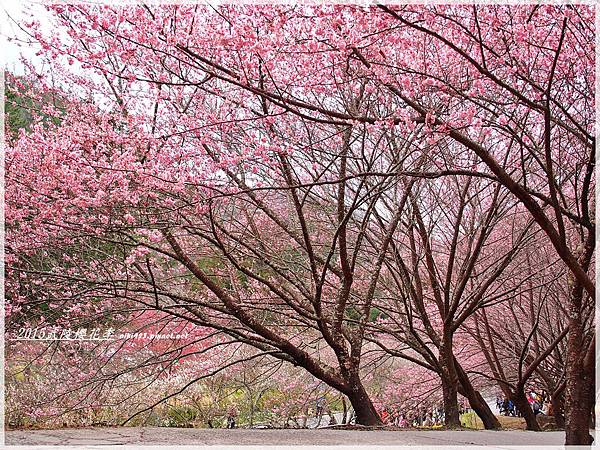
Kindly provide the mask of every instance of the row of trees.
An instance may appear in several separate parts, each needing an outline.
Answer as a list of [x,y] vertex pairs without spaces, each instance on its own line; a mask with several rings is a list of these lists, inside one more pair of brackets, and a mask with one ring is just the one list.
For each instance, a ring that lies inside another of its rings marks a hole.
[[366,384],[369,368],[383,357],[408,361],[439,376],[447,426],[459,427],[458,393],[466,397],[487,428],[500,427],[477,386],[494,383],[523,411],[529,429],[540,429],[524,395],[532,383],[550,392],[559,423],[564,415],[568,444],[590,444],[589,423],[594,397],[594,110],[594,9],[582,6],[439,6],[207,7],[198,5],[104,7],[59,5],[49,7],[60,32],[46,37],[35,22],[23,25],[49,63],[30,80],[15,80],[15,89],[37,109],[32,125],[11,139],[7,156],[7,287],[10,319],[17,325],[50,317],[65,324],[108,317],[126,324],[131,311],[145,310],[218,332],[229,343],[245,343],[257,352],[299,367],[347,397],[360,424],[374,425],[382,423]]

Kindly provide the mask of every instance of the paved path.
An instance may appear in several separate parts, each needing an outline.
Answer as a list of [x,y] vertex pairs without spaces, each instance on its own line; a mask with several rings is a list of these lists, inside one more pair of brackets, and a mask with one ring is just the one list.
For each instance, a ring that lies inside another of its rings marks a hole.
[[494,449],[506,449],[513,445],[560,446],[564,441],[564,432],[490,431],[418,431],[414,430],[392,431],[357,431],[322,429],[313,430],[297,429],[274,430],[244,429],[201,429],[138,427],[124,428],[92,428],[49,430],[29,430],[7,431],[5,435],[6,445],[30,448],[34,445],[73,445],[80,449],[89,447],[107,449],[106,445],[193,445],[197,447],[201,445],[221,445],[229,447],[233,445],[261,445],[264,450],[264,444],[281,446],[286,445],[348,445],[393,446],[387,448],[403,445],[420,446],[477,445],[485,445]]

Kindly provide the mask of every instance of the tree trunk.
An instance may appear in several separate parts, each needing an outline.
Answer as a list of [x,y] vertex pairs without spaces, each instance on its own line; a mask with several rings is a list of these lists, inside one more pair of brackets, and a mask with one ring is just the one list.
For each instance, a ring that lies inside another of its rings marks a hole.
[[518,388],[518,390],[511,395],[511,399],[520,412],[524,418],[526,422],[526,429],[530,431],[541,431],[541,427],[540,427],[536,417],[524,393],[522,388]]
[[553,413],[553,416],[555,420],[556,426],[559,428],[564,429],[565,425],[564,412],[564,400],[563,389],[555,391],[555,392],[552,396],[551,401]]
[[485,429],[488,430],[496,430],[501,429],[501,425],[498,419],[492,411],[487,403],[480,393],[474,389],[470,391],[464,390],[461,385],[458,390],[460,394],[467,398],[470,406],[482,421]]
[[[573,277],[568,309],[569,321],[569,329],[567,342],[566,375],[565,424],[565,445],[591,445],[593,439],[589,432],[591,412],[593,402],[595,377],[593,368],[594,362],[595,338],[586,349],[584,335],[584,284],[580,279]],[[585,244],[578,261],[585,272],[589,269],[595,246],[595,234],[589,231]],[[595,300],[594,292],[589,292],[591,303]]]
[[361,425],[372,426],[382,425],[383,423],[376,410],[366,391],[358,379],[356,379],[351,385],[351,390],[345,393],[349,400],[355,412],[356,419],[356,423]]
[[501,425],[498,419],[494,414],[485,400],[477,390],[473,386],[466,373],[457,361],[455,361],[455,366],[459,382],[458,391],[463,396],[468,399],[470,406],[476,413],[482,421],[485,429],[489,430],[494,429],[500,429]]
[[443,399],[445,418],[445,426],[450,429],[455,428],[461,428],[458,404],[458,380],[457,371],[455,367],[451,336],[445,335],[439,349],[440,365],[441,369],[440,374],[442,383]]
[[443,397],[445,420],[445,426],[450,429],[455,428],[460,428],[460,420],[458,404],[457,385],[448,380],[446,376],[442,376],[442,383]]
[[593,439],[589,432],[592,401],[589,400],[593,393],[594,376],[584,369],[583,345],[584,341],[580,314],[576,313],[569,321],[569,330],[566,367],[567,373],[567,390],[565,410],[565,428],[566,436],[565,445],[591,445]]

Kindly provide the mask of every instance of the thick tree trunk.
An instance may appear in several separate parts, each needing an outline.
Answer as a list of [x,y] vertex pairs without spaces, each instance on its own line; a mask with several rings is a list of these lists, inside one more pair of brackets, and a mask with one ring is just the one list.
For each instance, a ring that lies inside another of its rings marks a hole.
[[382,425],[383,423],[376,410],[366,391],[359,380],[357,378],[351,385],[351,390],[345,393],[349,400],[355,412],[356,418],[356,423],[362,425],[373,426]]
[[541,431],[541,428],[531,407],[522,389],[518,389],[511,397],[511,399],[520,412],[524,418],[526,422],[526,429],[530,431]]
[[[595,380],[593,366],[594,368],[595,339],[586,347],[584,332],[584,284],[578,279],[573,279],[568,311],[569,319],[569,330],[567,344],[566,373],[565,429],[566,438],[565,445],[589,445],[594,441],[589,432],[591,412],[593,401]],[[590,232],[587,237],[583,250],[578,261],[585,272],[589,269],[595,246],[595,235]],[[591,301],[595,300],[594,293],[590,291]]]
[[445,426],[448,428],[460,428],[460,423],[457,390],[457,385],[448,380],[448,376],[442,376],[442,383],[443,397],[445,420]]
[[500,429],[501,425],[498,419],[494,414],[485,400],[477,390],[473,386],[466,373],[457,361],[455,361],[455,366],[459,382],[458,392],[468,399],[470,406],[476,413],[482,421],[485,429]]
[[575,313],[569,321],[569,330],[566,367],[567,367],[567,390],[565,410],[565,428],[566,436],[565,445],[589,445],[594,441],[589,432],[592,401],[594,381],[593,372],[584,369],[584,340],[580,314]]
[[588,399],[589,405],[588,405],[590,420],[590,427],[595,429],[596,425],[595,405],[596,399],[596,359],[595,338],[594,334],[588,348],[586,356],[584,360],[584,371],[585,377],[589,380],[588,393]]
[[492,411],[487,403],[480,393],[472,388],[469,390],[465,390],[463,386],[460,386],[458,390],[459,393],[468,399],[470,406],[482,421],[485,429],[488,430],[496,430],[501,429],[501,425],[498,419]]
[[458,377],[454,362],[455,359],[453,353],[451,336],[445,335],[439,349],[441,373],[440,374],[442,383],[443,399],[445,418],[445,426],[448,428],[460,428],[460,423],[458,403]]
[[492,411],[487,403],[480,393],[474,390],[472,395],[466,395],[466,397],[469,401],[471,407],[479,417],[482,421],[485,429],[488,430],[496,430],[501,429],[501,425],[498,419]]

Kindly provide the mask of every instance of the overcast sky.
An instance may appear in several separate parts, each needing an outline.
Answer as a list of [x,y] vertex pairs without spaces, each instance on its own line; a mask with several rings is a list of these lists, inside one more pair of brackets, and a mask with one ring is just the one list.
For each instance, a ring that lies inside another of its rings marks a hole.
[[31,14],[43,24],[48,22],[48,15],[44,7],[41,2],[20,0],[0,0],[0,55],[2,67],[17,73],[22,73],[19,55],[22,53],[29,59],[35,58],[36,49],[22,43],[20,47],[16,38],[19,37],[23,38],[23,32],[15,25],[14,21],[27,21],[32,20]]

